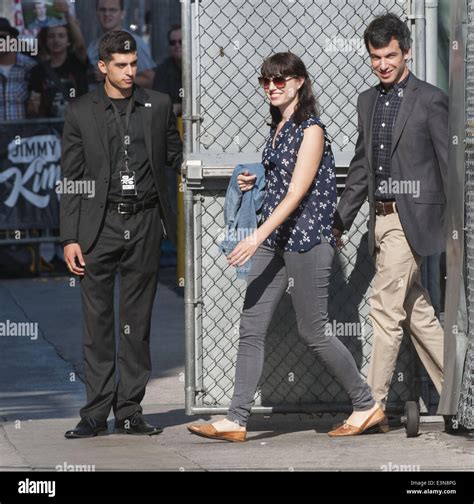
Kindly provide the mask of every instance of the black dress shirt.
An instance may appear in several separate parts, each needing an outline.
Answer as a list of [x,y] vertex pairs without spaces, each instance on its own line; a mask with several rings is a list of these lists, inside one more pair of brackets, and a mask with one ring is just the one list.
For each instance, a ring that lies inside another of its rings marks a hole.
[[[111,202],[140,202],[158,198],[158,196],[146,147],[142,117],[139,110],[145,104],[139,102],[134,93],[130,98],[118,99],[112,99],[106,95],[105,90],[101,87],[106,109],[106,121],[108,132],[110,150],[111,170],[111,180],[107,199]],[[133,101],[128,134],[130,138],[128,150],[129,160],[129,170],[135,172],[137,192],[137,196],[122,196],[120,177],[120,171],[125,171],[124,147],[113,109],[113,105],[118,109],[125,133],[126,121],[126,110],[129,100]]]

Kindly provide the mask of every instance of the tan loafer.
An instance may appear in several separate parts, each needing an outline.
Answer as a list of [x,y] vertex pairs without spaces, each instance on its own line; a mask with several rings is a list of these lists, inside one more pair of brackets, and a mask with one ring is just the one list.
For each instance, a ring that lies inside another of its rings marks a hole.
[[[390,427],[389,422],[387,416],[385,416],[385,419],[373,426],[366,429],[366,433],[386,433],[390,431]],[[339,422],[341,423],[337,423],[332,426],[332,430],[335,430],[344,425],[344,422]]]
[[210,424],[200,423],[202,424],[192,424],[186,427],[191,433],[199,436],[211,439],[223,440],[231,442],[242,442],[246,441],[247,431],[237,431],[219,432]]
[[386,419],[385,414],[382,408],[378,407],[366,420],[363,424],[359,427],[354,426],[346,422],[341,426],[336,429],[329,432],[328,435],[332,437],[355,436],[360,434],[366,430],[378,424],[382,423]]

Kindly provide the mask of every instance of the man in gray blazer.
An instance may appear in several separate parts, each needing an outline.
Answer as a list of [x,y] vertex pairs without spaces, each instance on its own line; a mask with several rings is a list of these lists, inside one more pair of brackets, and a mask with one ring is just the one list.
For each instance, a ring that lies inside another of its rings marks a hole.
[[411,55],[411,40],[409,28],[394,14],[385,14],[373,20],[365,32],[364,38],[374,72],[380,80],[379,85],[360,94],[358,101],[358,137],[354,156],[349,169],[346,186],[339,203],[334,222],[334,233],[339,240],[343,231],[349,229],[366,198],[370,205],[368,245],[370,253],[375,256],[376,271],[370,301],[373,330],[372,352],[368,374],[368,382],[375,398],[384,408],[403,335],[403,326],[407,327],[419,356],[439,393],[443,382],[443,330],[436,316],[428,293],[421,283],[420,266],[424,257],[445,251],[446,233],[445,223],[448,144],[448,98],[441,90],[416,78],[408,69],[407,62]]

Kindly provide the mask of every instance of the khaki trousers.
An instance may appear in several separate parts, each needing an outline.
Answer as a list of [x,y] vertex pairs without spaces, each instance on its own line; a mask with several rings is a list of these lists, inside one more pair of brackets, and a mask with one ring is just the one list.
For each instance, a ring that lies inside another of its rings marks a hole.
[[422,258],[409,246],[397,212],[384,216],[376,216],[375,229],[375,241],[376,251],[375,264],[376,270],[370,302],[370,316],[373,327],[372,351],[367,380],[376,401],[384,408],[403,336],[403,326],[407,329],[417,352],[436,389],[440,394],[443,380],[443,344],[444,332],[436,316],[428,293],[422,285],[420,270]]

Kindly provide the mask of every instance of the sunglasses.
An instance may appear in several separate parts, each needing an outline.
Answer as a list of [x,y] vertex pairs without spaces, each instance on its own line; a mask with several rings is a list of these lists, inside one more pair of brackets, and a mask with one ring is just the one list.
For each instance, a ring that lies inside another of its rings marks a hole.
[[286,86],[287,81],[292,80],[290,79],[296,78],[296,76],[292,76],[288,77],[279,76],[277,77],[268,78],[260,77],[258,79],[259,84],[264,90],[268,90],[270,86],[270,83],[273,82],[274,86],[278,89],[284,89]]
[[178,44],[181,46],[182,45],[182,41],[180,40],[170,40],[169,43],[170,46],[174,46]]

